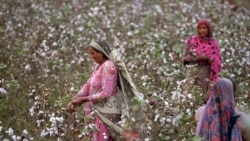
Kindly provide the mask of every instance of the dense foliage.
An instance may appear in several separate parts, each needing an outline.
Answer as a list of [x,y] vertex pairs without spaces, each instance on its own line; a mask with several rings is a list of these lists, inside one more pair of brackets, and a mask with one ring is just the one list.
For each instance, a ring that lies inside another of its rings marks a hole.
[[[124,1],[120,0],[115,1],[109,0],[29,0],[1,0],[0,5],[0,115],[0,140],[11,140],[15,141],[22,140],[78,140],[94,127],[83,128],[83,122],[87,120],[83,115],[83,108],[78,108],[74,114],[65,113],[63,108],[71,96],[75,95],[87,78],[93,67],[93,63],[88,54],[86,46],[91,40],[102,37],[107,40],[112,48],[119,50],[138,89],[144,95],[145,101],[135,101],[134,111],[145,111],[144,118],[131,119],[132,125],[131,130],[124,135],[137,138],[139,132],[147,130],[144,140],[188,140],[193,138],[195,130],[194,111],[201,104],[199,100],[199,89],[194,85],[187,95],[183,95],[186,86],[185,69],[181,64],[183,42],[187,37],[196,34],[196,23],[200,18],[205,17],[211,20],[214,36],[220,44],[223,63],[223,69],[221,76],[233,78],[238,86],[236,101],[238,109],[250,113],[250,33],[250,10],[243,6],[239,6],[241,1],[235,1],[238,6],[232,5],[225,1],[215,0],[204,1],[200,0],[128,0]],[[150,103],[150,107],[139,106]]]

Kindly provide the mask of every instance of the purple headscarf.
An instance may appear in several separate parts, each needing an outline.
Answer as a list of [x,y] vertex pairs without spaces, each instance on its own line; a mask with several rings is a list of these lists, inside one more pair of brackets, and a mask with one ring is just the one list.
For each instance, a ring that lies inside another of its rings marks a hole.
[[209,100],[206,106],[202,116],[201,120],[198,125],[197,132],[198,136],[203,137],[201,138],[205,141],[242,141],[242,139],[238,128],[236,122],[237,118],[241,115],[236,115],[234,105],[234,87],[232,81],[226,78],[219,78],[215,83]]

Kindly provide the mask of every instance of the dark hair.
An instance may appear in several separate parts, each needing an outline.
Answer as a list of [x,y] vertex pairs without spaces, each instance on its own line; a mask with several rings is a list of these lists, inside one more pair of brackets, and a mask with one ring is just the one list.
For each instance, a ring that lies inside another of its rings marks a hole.
[[88,46],[91,48],[95,51],[102,54],[104,58],[104,59],[108,60],[108,57],[103,53],[95,48],[91,46]]
[[101,39],[98,39],[94,41],[96,42],[96,43],[100,45],[107,54],[110,54],[111,51],[109,46],[107,42],[105,40]]
[[107,55],[106,57],[106,54],[110,54],[111,52],[110,48],[109,47],[109,46],[105,40],[101,39],[96,39],[94,42],[98,44],[103,50],[104,52],[101,51],[91,46],[88,46],[92,48],[97,52],[103,54],[104,59],[108,60],[109,59]]

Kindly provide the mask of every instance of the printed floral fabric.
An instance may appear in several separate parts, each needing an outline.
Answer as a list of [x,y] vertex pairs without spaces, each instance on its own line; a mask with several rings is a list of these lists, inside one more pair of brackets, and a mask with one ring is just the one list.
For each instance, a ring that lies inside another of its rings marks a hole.
[[[197,27],[197,35],[193,36],[189,38],[185,41],[185,51],[192,55],[198,55],[202,54],[208,56],[211,61],[210,68],[210,80],[212,80],[214,82],[218,77],[221,70],[221,61],[220,48],[217,42],[213,37],[213,34],[211,28],[210,22],[206,19],[202,19],[198,22]],[[200,25],[201,25],[204,24],[207,26],[208,30],[208,37],[200,37],[198,30]],[[207,63],[205,62],[198,62],[198,64],[202,64],[203,65]]]
[[194,55],[198,55],[203,54],[209,57],[211,61],[211,65],[210,80],[215,81],[218,77],[221,70],[221,60],[220,49],[218,43],[212,38],[201,39],[199,36],[192,36],[186,40],[186,50]]
[[[77,93],[77,96],[81,97],[82,96],[88,96],[90,102],[86,103],[85,108],[85,115],[89,115],[92,111],[92,107],[94,103],[101,102],[107,99],[112,96],[116,95],[117,93],[117,71],[116,67],[113,63],[112,61],[108,60],[101,64],[102,65],[97,64],[94,69],[90,77],[87,82],[83,85],[81,90]],[[94,124],[100,129],[99,132],[94,132],[92,135],[92,140],[95,141],[108,141],[112,140],[110,135],[105,124],[98,116],[97,114],[93,114],[94,120]]]
[[197,128],[198,136],[203,137],[201,138],[205,141],[241,141],[242,139],[238,128],[236,124],[235,123],[237,119],[240,115],[235,114],[234,102],[233,85],[230,79],[222,78],[216,81],[213,87],[212,91],[211,96],[206,106],[200,122],[199,123]]

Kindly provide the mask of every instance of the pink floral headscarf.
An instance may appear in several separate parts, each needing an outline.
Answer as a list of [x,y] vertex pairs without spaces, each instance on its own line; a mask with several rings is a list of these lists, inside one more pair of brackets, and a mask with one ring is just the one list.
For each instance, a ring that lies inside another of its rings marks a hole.
[[[192,54],[195,55],[203,54],[207,56],[208,56],[211,61],[211,65],[210,67],[211,69],[210,80],[214,81],[218,79],[220,71],[221,71],[221,61],[220,48],[217,42],[213,37],[211,28],[210,24],[207,19],[203,19],[199,21],[197,25],[197,35],[189,38],[185,41],[186,45],[185,48],[188,52],[194,53]],[[208,36],[204,38],[199,37],[198,28],[201,24],[205,24],[208,28]]]

